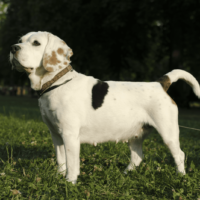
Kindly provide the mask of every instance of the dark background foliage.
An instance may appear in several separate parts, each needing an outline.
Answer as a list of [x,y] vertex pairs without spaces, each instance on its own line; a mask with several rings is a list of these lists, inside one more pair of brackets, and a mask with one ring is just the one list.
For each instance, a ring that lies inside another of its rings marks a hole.
[[[138,1],[128,0],[75,0],[71,1],[67,0],[58,1],[52,0],[4,0],[4,2],[9,4],[5,20],[1,21],[0,30],[0,82],[5,85],[22,84],[28,84],[28,80],[26,76],[11,70],[8,57],[11,45],[17,43],[19,37],[31,31],[48,31],[62,38],[73,49],[72,66],[79,72],[104,80],[143,81],[154,81],[161,76],[174,69],[183,69],[193,74],[200,81],[200,74],[199,70],[200,60],[200,2],[197,0],[176,0],[172,1],[164,0],[142,0]],[[195,100],[194,96],[190,88],[184,83],[179,81],[171,87],[169,93],[180,106],[187,106],[190,101]]]

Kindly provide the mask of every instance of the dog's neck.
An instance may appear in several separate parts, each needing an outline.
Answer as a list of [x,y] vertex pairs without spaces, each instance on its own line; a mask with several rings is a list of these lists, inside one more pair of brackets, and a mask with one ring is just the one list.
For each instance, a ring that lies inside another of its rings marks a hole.
[[56,74],[52,79],[50,75],[50,77],[48,75],[48,80],[49,78],[51,79],[48,81],[44,81],[44,84],[40,87],[42,87],[41,90],[45,90],[50,87],[55,83],[58,83],[56,82],[66,74],[72,71],[73,71],[72,67],[73,66],[69,65],[67,67],[56,73]]
[[[41,81],[41,90],[42,88],[45,84],[46,84],[51,82],[52,80],[53,82],[53,84],[51,84],[51,86],[58,85],[58,84],[62,84],[64,81],[72,79],[76,76],[77,72],[71,67],[71,65],[69,66],[68,67],[58,71],[47,73],[44,75]],[[54,82],[53,79],[54,80],[55,80]]]
[[[50,81],[48,81],[42,85],[42,86],[41,90],[37,91],[38,96],[40,97],[45,93],[57,88],[58,87],[65,84],[74,78],[75,74],[74,72],[72,76],[72,74],[68,74],[67,78],[65,75],[68,73],[72,72],[73,70],[71,65],[68,65],[68,66],[55,75]],[[62,78],[64,82],[60,83],[58,83],[62,81]],[[60,81],[57,80],[61,79]],[[69,78],[70,76],[70,80]],[[54,85],[55,84],[57,85]]]
[[[46,72],[46,71],[42,74],[38,76],[29,76],[29,78],[31,82],[31,86],[34,90],[38,91],[46,87],[47,85],[51,87],[52,86],[56,85],[61,84],[65,81],[71,79],[72,79],[76,76],[77,72],[68,66],[65,68],[63,68],[58,70],[54,72]],[[37,87],[39,89],[36,89]],[[36,85],[36,88],[35,87]]]

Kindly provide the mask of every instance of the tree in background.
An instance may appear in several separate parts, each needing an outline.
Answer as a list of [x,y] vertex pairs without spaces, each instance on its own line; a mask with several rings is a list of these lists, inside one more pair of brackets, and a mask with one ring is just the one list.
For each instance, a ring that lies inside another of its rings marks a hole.
[[[11,45],[16,43],[19,37],[31,31],[49,31],[63,39],[73,49],[74,55],[72,58],[73,66],[77,71],[105,80],[148,81],[154,80],[171,70],[175,68],[184,69],[194,74],[200,81],[200,73],[198,69],[200,44],[199,40],[200,30],[199,26],[200,8],[197,1],[183,0],[176,0],[172,2],[155,0],[126,1],[122,0],[72,0],[74,1],[64,0],[59,3],[53,0],[44,1],[18,0],[9,0],[10,4],[6,18],[0,31],[0,45],[1,49],[0,56],[0,78],[5,80],[5,83],[12,84],[14,83],[23,84],[27,82],[27,78],[16,72],[11,72],[11,67],[8,61],[8,56]],[[179,84],[170,91],[178,104],[185,104],[190,91],[188,87],[183,83]]]
[[4,19],[5,21],[7,9],[8,8],[8,4],[3,2],[4,1],[0,1],[0,22],[1,24]]

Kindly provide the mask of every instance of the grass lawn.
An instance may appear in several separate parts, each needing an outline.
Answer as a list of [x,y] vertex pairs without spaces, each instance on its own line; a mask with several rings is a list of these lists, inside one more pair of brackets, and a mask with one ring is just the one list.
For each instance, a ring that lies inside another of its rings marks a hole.
[[[126,175],[123,172],[129,162],[130,156],[128,145],[121,142],[117,144],[111,142],[99,144],[95,147],[87,144],[81,144],[81,173],[75,186],[68,182],[60,175],[56,175],[56,160],[52,140],[46,125],[42,121],[36,99],[16,97],[6,97],[0,96],[0,199],[46,199],[57,200],[66,199],[78,200],[87,199],[93,200],[102,199],[116,199],[135,200],[139,199],[144,200],[159,199],[191,199],[193,200],[200,199],[200,131],[196,131],[180,128],[180,139],[181,149],[185,152],[186,156],[185,165],[187,174],[183,176],[176,174],[176,169],[174,161],[170,152],[164,144],[159,134],[155,131],[144,142],[143,148],[144,154],[144,159],[140,166],[134,171],[130,172]],[[192,110],[180,110],[179,124],[200,129],[200,110],[190,109]]]

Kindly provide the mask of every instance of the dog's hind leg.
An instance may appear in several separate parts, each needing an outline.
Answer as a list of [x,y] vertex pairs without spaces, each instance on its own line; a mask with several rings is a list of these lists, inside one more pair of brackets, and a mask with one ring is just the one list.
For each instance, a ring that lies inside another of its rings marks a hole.
[[163,139],[163,140],[170,150],[177,166],[177,169],[179,173],[185,174],[184,163],[185,156],[184,152],[180,149],[179,135],[178,116],[178,109],[173,104],[172,106],[174,107],[168,108],[170,109],[164,111],[161,115],[157,116],[156,124],[157,126],[157,130],[160,134]]
[[56,154],[57,161],[58,165],[58,173],[64,174],[62,175],[65,176],[66,172],[66,158],[64,145],[62,137],[58,134],[56,133],[52,133],[54,132],[50,131],[54,145],[55,150]]
[[[185,174],[184,164],[185,156],[184,152],[180,149],[179,137],[179,133],[178,126],[176,126],[176,128],[174,127],[175,130],[173,130],[167,131],[169,132],[164,131],[162,132],[161,130],[161,135],[162,137],[166,145],[167,145],[171,152],[177,166],[177,169],[179,173]],[[168,133],[167,138],[166,135],[167,133]],[[166,133],[162,134],[164,132]]]

